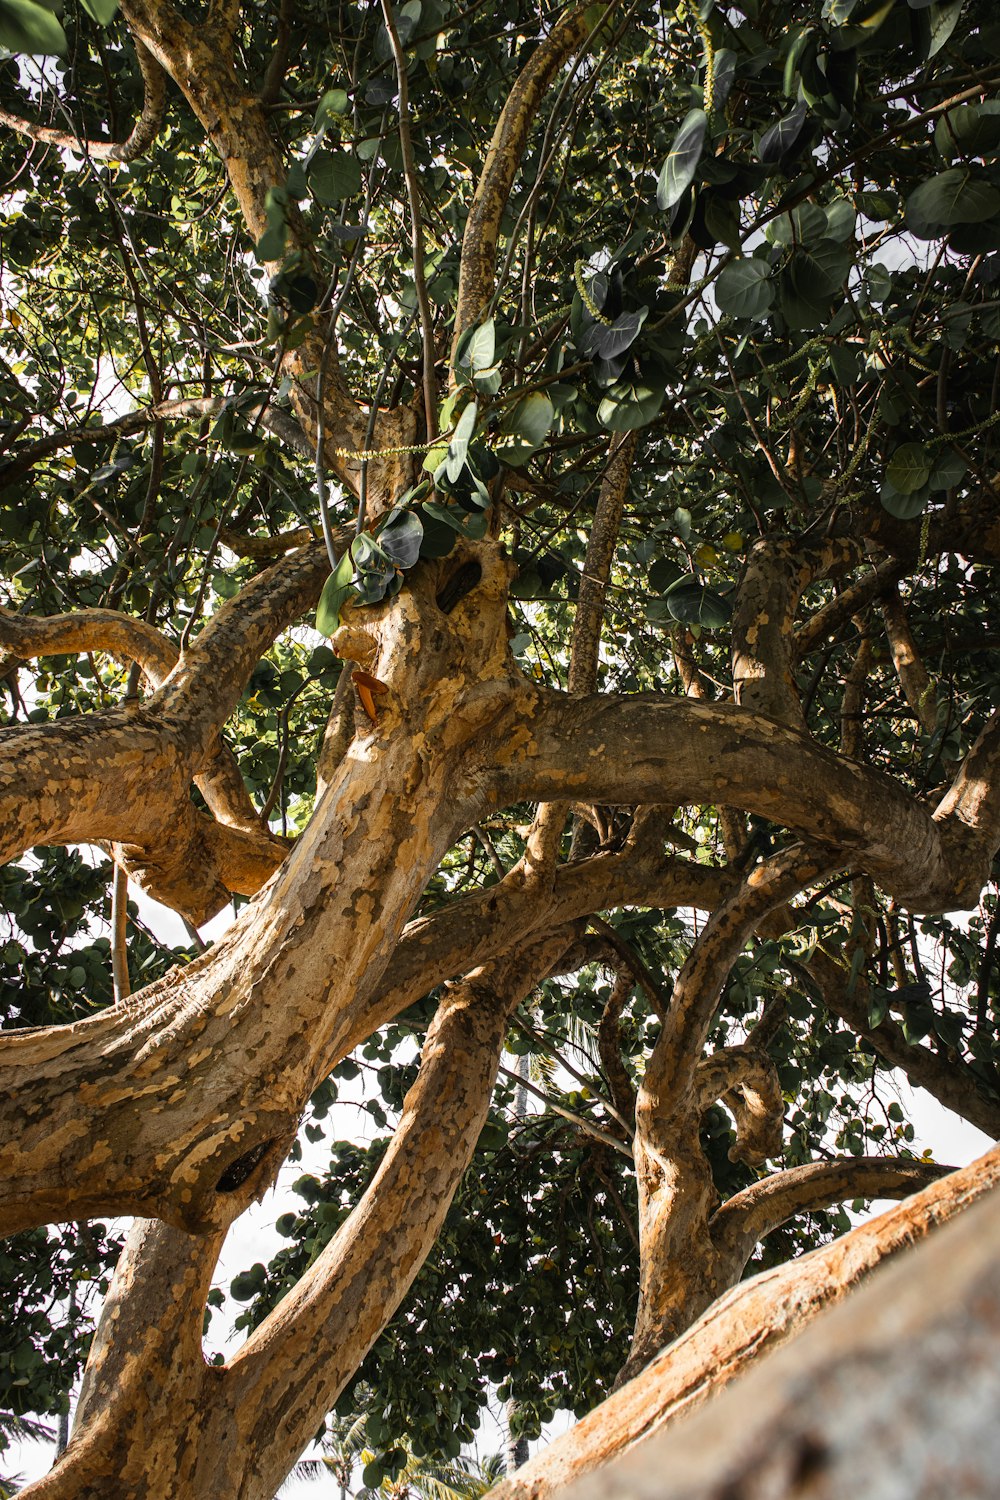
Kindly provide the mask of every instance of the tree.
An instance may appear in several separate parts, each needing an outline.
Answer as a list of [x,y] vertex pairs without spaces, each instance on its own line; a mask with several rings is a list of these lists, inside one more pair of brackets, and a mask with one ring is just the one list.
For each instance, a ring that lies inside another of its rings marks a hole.
[[[44,1225],[92,1222],[89,1262],[100,1276],[107,1215],[135,1217],[102,1308],[67,1452],[34,1494],[271,1496],[327,1413],[364,1381],[390,1392],[367,1426],[377,1452],[459,1450],[487,1379],[499,1380],[530,1428],[557,1399],[582,1411],[609,1389],[641,1408],[618,1447],[671,1407],[692,1345],[717,1314],[733,1354],[795,1330],[844,1280],[826,1244],[844,1202],[921,1193],[847,1249],[858,1276],[993,1185],[995,1158],[957,1176],[907,1150],[913,1131],[883,1088],[893,1067],[987,1132],[999,1136],[995,856],[1000,845],[996,443],[1000,341],[1000,33],[987,0],[883,0],[465,7],[429,0],[377,7],[90,0],[60,20],[33,0],[0,0],[0,121],[9,219],[3,242],[3,679],[9,700],[0,827],[7,868],[0,1227],[49,1247]],[[228,1227],[273,1179],[305,1115],[316,1134],[360,1047],[399,1123],[368,1152],[340,1146],[324,1179],[305,1173],[287,1256],[236,1279],[250,1336],[228,1364],[205,1365],[200,1345],[213,1268]],[[540,1088],[557,1113],[510,1123],[494,1088],[506,1044],[571,1063]],[[191,946],[168,954],[127,906],[126,877],[184,915]],[[517,1278],[541,1336],[510,1349],[497,1311]],[[413,1286],[407,1305],[376,1383],[364,1360]],[[244,910],[210,949],[195,930],[233,898]],[[38,1392],[32,1338],[7,1382]],[[735,1293],[747,1266],[812,1254]],[[562,1474],[610,1455],[574,1436]],[[442,1364],[441,1308],[466,1342]],[[718,1360],[704,1352],[693,1385],[712,1383]],[[109,884],[110,936],[92,924]],[[97,869],[65,846],[103,850]]]

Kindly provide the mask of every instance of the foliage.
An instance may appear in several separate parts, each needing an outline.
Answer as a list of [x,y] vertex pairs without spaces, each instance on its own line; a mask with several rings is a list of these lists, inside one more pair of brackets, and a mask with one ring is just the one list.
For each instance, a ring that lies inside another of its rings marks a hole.
[[[633,433],[638,444],[609,588],[598,686],[610,692],[685,692],[688,657],[707,691],[730,692],[733,604],[758,543],[854,536],[871,550],[853,580],[894,556],[910,627],[930,673],[918,712],[901,687],[871,593],[795,664],[805,721],[818,744],[850,752],[932,803],[1000,698],[1000,606],[993,578],[1000,346],[1000,29],[991,0],[799,0],[595,7],[585,59],[549,98],[505,204],[497,288],[449,355],[472,182],[512,82],[561,9],[412,0],[394,13],[405,58],[440,398],[394,507],[375,517],[317,462],[295,396],[323,385],[325,367],[289,374],[288,359],[336,322],[339,376],[373,412],[364,445],[346,456],[368,478],[376,407],[421,406],[423,346],[392,46],[378,7],[295,5],[294,41],[267,109],[286,178],[270,188],[259,236],[242,223],[190,104],[173,91],[159,135],[143,156],[88,154],[83,143],[121,140],[144,103],[126,21],[104,2],[55,14],[29,0],[0,0],[0,46],[47,59],[0,61],[0,109],[67,135],[61,148],[10,130],[0,137],[7,214],[0,267],[0,529],[6,609],[33,617],[108,606],[159,627],[179,647],[255,576],[284,533],[319,536],[324,490],[341,551],[318,604],[319,635],[331,636],[343,610],[394,598],[420,563],[500,531],[515,561],[510,647],[531,679],[564,688],[591,520],[612,444]],[[491,1389],[515,1400],[529,1436],[560,1406],[582,1414],[606,1393],[629,1348],[637,1272],[635,1177],[596,1039],[615,975],[606,962],[585,961],[568,980],[545,981],[508,1045],[529,1055],[552,1112],[513,1112],[513,1081],[502,1077],[484,1135],[434,1253],[339,1403],[341,1417],[363,1402],[371,1453],[458,1456]],[[903,913],[869,884],[842,880],[811,901],[796,931],[754,940],[732,970],[711,1034],[715,1048],[739,1042],[776,993],[788,1006],[772,1047],[787,1103],[786,1165],[827,1153],[907,1153],[914,1139],[874,1046],[828,1011],[806,968],[819,947],[868,987],[870,1026],[898,1019],[908,1042],[969,1071],[986,1098],[1000,1098],[995,888],[968,922]],[[111,1002],[106,863],[48,847],[1,873],[0,1003],[4,1028],[70,1022]],[[328,1242],[374,1174],[410,1081],[433,995],[366,1042],[315,1095],[304,1133],[314,1148],[332,1106],[361,1071],[374,1143],[331,1142],[328,1166],[294,1184],[303,1206],[278,1222],[289,1247],[233,1281],[242,1326],[257,1325]],[[263,654],[225,731],[253,804],[282,836],[301,832],[315,805],[316,759],[341,664],[317,633],[297,625]],[[95,1225],[10,1241],[0,1279],[16,1310],[0,1352],[0,1397],[17,1415],[60,1411],[89,1337],[71,1288],[104,1284],[116,1240]],[[13,657],[3,663],[11,724],[49,723],[120,702],[130,670],[108,654],[42,657],[29,690]],[[524,857],[530,808],[499,811],[447,856],[416,908],[431,913],[489,886]],[[607,919],[667,993],[693,940],[690,913],[619,904]],[[673,833],[697,864],[753,860],[789,840],[760,818],[726,851],[718,808],[680,809]],[[635,983],[617,1034],[628,1078],[639,1084],[659,1027],[645,990]],[[238,36],[248,87],[262,89],[272,61],[275,6],[246,7]],[[722,1200],[756,1180],[756,1168],[730,1162],[731,1120],[716,1106],[702,1137]],[[136,987],[193,955],[158,944],[130,907],[130,963]],[[623,846],[625,812],[579,812],[563,856]],[[778,1230],[761,1255],[781,1259],[844,1226],[839,1210]],[[840,596],[848,576],[815,580],[803,596],[805,620]],[[865,651],[861,733],[844,724],[844,693]]]

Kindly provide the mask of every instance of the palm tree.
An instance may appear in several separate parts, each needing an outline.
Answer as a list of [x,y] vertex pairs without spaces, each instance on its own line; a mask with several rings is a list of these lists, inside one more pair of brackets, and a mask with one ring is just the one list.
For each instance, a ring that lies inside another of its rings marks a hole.
[[366,1474],[374,1481],[371,1469],[376,1459],[375,1452],[364,1445],[365,1415],[363,1411],[347,1417],[331,1417],[331,1428],[322,1441],[323,1454],[318,1458],[301,1460],[288,1478],[318,1479],[329,1473],[339,1486],[340,1500],[349,1500],[351,1479],[356,1467],[362,1468],[362,1485],[354,1494],[353,1500],[432,1500],[478,1500],[504,1474],[503,1455],[491,1455],[481,1461],[469,1458],[446,1460],[414,1455],[405,1442],[394,1450],[400,1460],[389,1474],[378,1470],[378,1483],[365,1483]]
[[[0,1452],[4,1452],[12,1441],[38,1440],[43,1441],[51,1441],[54,1435],[52,1429],[42,1422],[8,1412],[0,1412]],[[23,1481],[22,1475],[16,1474],[5,1476],[0,1474],[0,1500],[8,1500],[17,1493]]]

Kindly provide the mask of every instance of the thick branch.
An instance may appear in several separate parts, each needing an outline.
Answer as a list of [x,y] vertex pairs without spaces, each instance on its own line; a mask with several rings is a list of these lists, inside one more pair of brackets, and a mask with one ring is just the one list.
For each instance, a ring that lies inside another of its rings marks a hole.
[[737,1495],[833,1500],[861,1489],[870,1494],[992,1496],[1000,1453],[996,1421],[1000,1390],[996,1350],[1000,1327],[1000,1288],[996,1264],[996,1239],[1000,1229],[1000,1194],[993,1192],[965,1217],[874,1275],[855,1297],[807,1330],[797,1344],[761,1361],[717,1401],[605,1473],[570,1489],[565,1500],[591,1500],[612,1493],[626,1500],[654,1489],[660,1500],[722,1500]]
[[737,1129],[737,1139],[729,1153],[730,1160],[756,1165],[781,1154],[784,1101],[776,1066],[768,1055],[756,1048],[745,1045],[719,1049],[699,1065],[695,1077],[696,1107],[700,1114],[721,1098],[733,1115]]
[[916,646],[905,610],[896,588],[882,598],[882,611],[894,665],[907,702],[925,734],[933,734],[937,723],[935,691]]
[[671,1006],[647,1066],[640,1092],[640,1111],[653,1131],[679,1107],[688,1111],[687,1091],[701,1065],[701,1055],[725,980],[732,966],[763,915],[785,902],[831,867],[829,857],[799,846],[771,858],[751,871],[742,885],[715,911],[699,937],[675,981]]
[[485,1121],[510,1013],[550,969],[572,933],[566,932],[478,971],[446,993],[423,1048],[420,1074],[405,1102],[402,1119],[378,1173],[351,1218],[275,1313],[254,1333],[232,1363],[226,1379],[229,1404],[249,1438],[250,1450],[266,1456],[267,1473],[259,1474],[253,1494],[268,1499],[399,1304],[433,1244]]
[[[690,1330],[656,1356],[644,1370],[516,1474],[490,1491],[491,1500],[545,1500],[573,1480],[595,1471],[714,1394],[768,1350],[788,1341],[825,1308],[841,1300],[878,1265],[928,1234],[1000,1183],[1000,1149],[995,1149],[973,1165],[928,1188],[903,1205],[855,1229],[832,1244],[740,1284],[712,1306]],[[716,1421],[712,1445],[725,1429]],[[658,1469],[658,1492],[667,1468]],[[746,1430],[741,1424],[737,1434],[742,1442]],[[894,1353],[894,1337],[887,1340]]]
[[805,727],[792,670],[792,621],[802,592],[814,579],[844,570],[858,560],[860,550],[855,542],[830,538],[817,545],[803,548],[790,539],[758,541],[752,550],[739,588],[732,624],[732,668],[735,699],[742,706],[799,729]]
[[804,734],[731,705],[672,700],[642,694],[629,698],[607,695],[575,700],[540,692],[532,740],[498,780],[497,803],[570,797],[610,804],[667,803],[734,804],[841,850],[846,858],[865,867],[910,911],[941,911],[974,904],[988,875],[992,854],[1000,843],[1000,795],[993,790],[993,767],[1000,754],[1000,713],[994,716],[969,754],[953,791],[932,818],[914,796],[890,779],[815,744]]
[[51,655],[105,652],[124,663],[137,662],[153,687],[159,687],[178,661],[178,650],[160,631],[145,621],[108,609],[86,609],[54,616],[38,617],[16,614],[0,607],[0,647],[6,655],[25,660]]

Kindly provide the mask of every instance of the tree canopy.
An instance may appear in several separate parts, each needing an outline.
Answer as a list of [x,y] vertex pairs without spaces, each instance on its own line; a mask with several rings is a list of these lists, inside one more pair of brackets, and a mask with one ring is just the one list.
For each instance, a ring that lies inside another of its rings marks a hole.
[[[591,1419],[503,1492],[538,1497],[616,1454],[993,1184],[995,1159],[959,1175],[917,1149],[894,1083],[900,1072],[993,1138],[1000,1137],[1000,924],[995,861],[1000,844],[1000,25],[990,0],[613,0],[605,5],[187,0],[0,0],[0,549],[0,669],[7,723],[0,733],[0,1084],[0,1277],[13,1312],[0,1339],[0,1401],[18,1419],[56,1416],[86,1362],[71,1442],[38,1495],[270,1497],[317,1430],[363,1415],[370,1487],[421,1459],[456,1459],[494,1391],[529,1437],[560,1407]],[[227,1230],[309,1144],[278,1254],[232,1280],[246,1342],[220,1365],[201,1355],[215,1264]],[[129,881],[183,916],[189,941],[169,949],[143,924]],[[908,1199],[859,1239],[845,1209],[876,1197]],[[330,1109],[347,1098],[369,1116],[359,1140],[337,1140]],[[239,914],[213,945],[197,930],[231,902]]]

